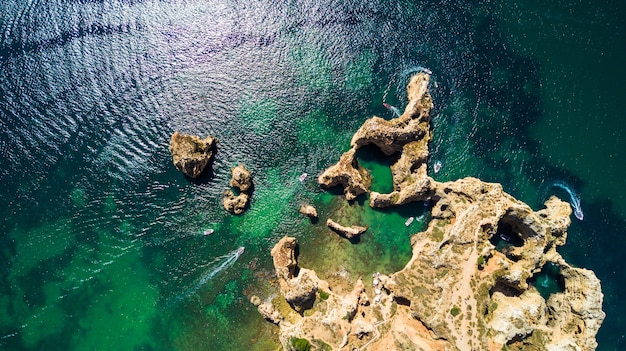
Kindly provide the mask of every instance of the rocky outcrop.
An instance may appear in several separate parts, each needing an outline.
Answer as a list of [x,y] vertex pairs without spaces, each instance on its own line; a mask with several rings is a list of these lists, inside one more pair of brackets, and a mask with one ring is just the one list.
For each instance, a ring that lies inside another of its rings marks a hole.
[[363,233],[369,228],[362,226],[351,226],[347,227],[341,225],[329,218],[326,222],[326,225],[332,230],[338,234],[348,239],[352,239],[358,237]]
[[[392,167],[394,190],[391,194],[370,194],[371,206],[382,207],[418,200],[429,201],[432,208],[431,219],[426,230],[411,237],[412,258],[403,269],[389,276],[376,276],[373,289],[365,288],[360,280],[348,294],[333,293],[333,287],[307,270],[310,277],[314,277],[320,299],[313,299],[312,284],[304,281],[309,303],[307,313],[294,315],[288,310],[281,310],[280,338],[286,350],[293,338],[306,339],[321,349],[343,350],[364,349],[371,350],[394,349],[398,344],[407,349],[432,350],[499,350],[503,349],[570,350],[594,350],[597,345],[595,337],[605,317],[602,307],[603,297],[599,280],[592,271],[570,266],[556,250],[566,243],[571,213],[570,205],[553,196],[537,212],[505,192],[500,184],[488,183],[475,178],[439,183],[426,174],[427,145],[431,132],[422,131],[432,104],[426,88],[428,79],[419,73],[409,84],[409,104],[402,116],[390,122],[374,118],[367,121],[352,140],[352,148],[337,165],[331,167],[319,178],[328,184],[342,184],[348,199],[368,189],[354,158],[354,151],[360,146],[373,144],[389,155],[401,153]],[[293,253],[295,241],[284,239],[271,251],[283,294],[290,296],[298,270]],[[539,281],[546,267],[553,267],[557,272],[553,279],[560,290],[542,294]],[[286,288],[284,281],[292,281]]]
[[237,188],[239,195],[237,195],[231,190],[226,190],[223,194],[223,204],[225,209],[229,212],[237,215],[243,213],[249,201],[253,188],[252,178],[250,172],[245,167],[245,166],[241,164],[231,169],[232,175],[230,186]]
[[273,304],[266,302],[258,305],[257,308],[262,317],[276,325],[280,324],[283,319],[283,317]]
[[237,195],[231,190],[226,190],[223,194],[223,204],[225,209],[229,212],[237,215],[242,214],[245,210],[249,200],[249,196],[245,193],[241,193]]
[[311,205],[307,204],[303,204],[299,209],[299,213],[310,218],[310,219],[314,220],[318,219],[318,215],[316,209]]
[[[553,197],[545,203],[546,208],[536,212],[504,192],[499,184],[486,183],[474,178],[466,178],[453,182],[435,183],[433,217],[428,229],[412,238],[413,258],[403,270],[391,276],[388,289],[396,296],[411,303],[411,315],[422,323],[438,337],[449,340],[450,346],[461,350],[482,349],[500,349],[505,345],[527,348],[531,345],[540,348],[568,339],[583,350],[592,350],[598,328],[604,317],[601,307],[602,296],[599,283],[592,272],[570,267],[555,250],[565,243],[571,212],[568,204]],[[565,283],[565,290],[551,295],[546,301],[533,284],[541,270],[549,263],[560,265],[560,277]],[[590,313],[579,313],[569,305],[557,307],[556,301],[579,301]],[[577,332],[576,325],[592,326],[593,331]],[[574,284],[581,288],[575,293],[566,289]],[[574,283],[570,275],[585,279]],[[562,328],[566,324],[572,326],[569,330]],[[564,322],[555,324],[556,319]]]
[[355,154],[356,150],[354,148],[342,155],[338,163],[330,167],[321,174],[318,178],[318,183],[324,187],[328,188],[336,186],[341,186],[344,190],[346,199],[353,200],[358,196],[367,192],[371,182],[371,177],[369,173],[366,169],[359,167]]
[[387,155],[400,154],[398,161],[391,166],[393,177],[393,191],[388,194],[381,194],[373,191],[370,195],[370,206],[379,208],[405,204],[413,201],[424,200],[430,195],[432,179],[427,175],[428,143],[431,139],[430,124],[430,111],[433,105],[428,89],[429,75],[423,73],[413,76],[407,88],[408,96],[410,100],[408,106],[400,117],[390,120],[386,120],[379,117],[373,117],[367,120],[354,135],[351,141],[351,149],[342,155],[338,163],[325,170],[318,178],[318,183],[324,187],[342,186],[347,200],[353,200],[359,195],[369,192],[371,177],[366,169],[359,167],[355,154],[359,148],[369,145],[374,145]]
[[314,271],[299,268],[297,264],[297,259],[295,255],[296,247],[296,242],[295,238],[285,236],[274,247],[271,252],[277,277],[279,281],[281,293],[285,299],[295,310],[300,311],[313,303],[318,287],[319,279]]
[[215,146],[217,142],[217,138],[209,136],[204,139],[192,135],[184,134],[175,131],[172,136],[170,141],[169,150],[172,155],[175,167],[186,175],[192,178],[196,178],[202,173],[213,157]]
[[244,165],[240,164],[239,165],[231,169],[232,175],[230,182],[230,186],[238,189],[242,192],[247,193],[252,192],[253,184],[250,171],[246,169]]
[[[282,302],[279,298],[261,304],[257,307],[262,316],[273,323],[278,325],[281,331],[280,340],[286,350],[293,349],[292,341],[294,337],[311,340],[316,340],[314,344],[321,348],[336,345],[348,346],[351,342],[345,337],[353,327],[353,323],[357,326],[353,334],[362,338],[373,333],[375,327],[371,320],[361,317],[360,312],[370,304],[365,293],[364,283],[359,279],[352,290],[342,294],[333,293],[333,289],[327,281],[319,279],[313,271],[298,267],[295,255],[296,239],[286,236],[281,239],[271,251],[280,286],[281,294],[290,305],[289,309],[281,308]],[[288,298],[295,295],[301,296],[297,304]],[[315,305],[315,318],[310,315],[309,311]],[[308,277],[303,281],[299,281],[303,277]],[[302,283],[304,287],[296,287]],[[308,281],[314,282],[312,286]]]

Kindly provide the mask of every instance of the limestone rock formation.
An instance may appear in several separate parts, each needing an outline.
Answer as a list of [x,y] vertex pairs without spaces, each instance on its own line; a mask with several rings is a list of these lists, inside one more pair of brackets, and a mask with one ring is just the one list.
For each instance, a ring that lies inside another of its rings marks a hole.
[[326,222],[326,225],[335,232],[344,237],[350,239],[356,238],[366,231],[369,228],[362,226],[351,226],[347,227],[339,224],[329,218]]
[[223,194],[223,203],[224,207],[228,212],[239,215],[243,213],[246,207],[249,200],[249,195],[245,193],[241,193],[236,196],[232,190],[226,190]]
[[[306,339],[318,349],[339,350],[390,350],[402,345],[403,349],[428,350],[500,350],[504,348],[519,350],[593,350],[598,346],[595,337],[605,317],[602,307],[603,297],[599,280],[592,271],[570,266],[556,250],[566,243],[571,213],[570,205],[553,196],[544,203],[545,208],[536,211],[505,192],[500,184],[488,183],[472,177],[449,182],[437,182],[426,174],[426,164],[430,135],[427,116],[432,105],[427,89],[428,76],[419,74],[412,78],[408,90],[410,101],[403,115],[392,122],[374,118],[365,122],[353,138],[351,150],[344,155],[338,164],[327,169],[320,177],[320,184],[342,184],[348,200],[368,188],[354,158],[355,148],[372,143],[389,155],[401,153],[392,167],[394,190],[391,194],[370,194],[372,206],[388,206],[418,200],[431,202],[432,214],[427,229],[411,237],[412,257],[403,269],[391,275],[376,277],[373,289],[367,289],[359,279],[351,292],[342,294],[332,290],[336,288],[306,269],[309,279],[302,280],[307,313],[292,313],[292,309],[281,309],[280,339],[286,350],[291,349],[290,342],[294,338]],[[303,275],[294,258],[295,239],[283,238],[272,251],[282,295],[292,297],[298,275]],[[561,290],[547,295],[540,293],[540,278],[546,267],[554,267],[558,273],[554,279]],[[316,290],[321,299],[314,299]]]
[[299,268],[297,264],[297,260],[295,256],[296,244],[295,238],[284,236],[271,251],[275,268],[279,281],[281,293],[289,304],[299,311],[304,309],[310,303],[315,299],[315,295],[317,291],[319,279],[314,271]]
[[278,325],[283,319],[283,318],[279,311],[270,303],[264,302],[266,303],[260,303],[257,308],[262,317],[271,322],[274,324]]
[[300,208],[299,211],[301,214],[306,216],[312,219],[317,219],[318,217],[318,215],[316,209],[311,205],[307,204],[303,204]]
[[318,183],[323,186],[328,188],[340,185],[344,188],[346,199],[353,200],[360,195],[366,193],[371,183],[371,177],[368,171],[359,167],[355,154],[356,150],[354,148],[342,155],[338,163],[330,167],[318,177]]
[[388,155],[401,154],[396,163],[391,166],[393,177],[393,191],[388,194],[382,194],[375,192],[370,193],[370,206],[378,208],[404,204],[414,201],[426,199],[429,195],[432,179],[427,175],[428,143],[431,139],[430,124],[430,111],[433,105],[428,89],[429,75],[421,73],[413,76],[407,88],[410,100],[404,112],[400,117],[390,120],[386,120],[379,117],[373,117],[367,120],[354,135],[351,141],[351,149],[342,155],[338,163],[325,170],[318,178],[318,183],[324,187],[330,187],[341,185],[344,189],[346,199],[351,200],[364,193],[368,192],[371,184],[371,178],[367,170],[359,167],[355,154],[359,148],[372,144]]
[[237,188],[242,192],[248,192],[252,190],[253,185],[251,176],[250,171],[246,169],[244,165],[240,164],[231,170],[232,174],[232,177],[230,182],[230,186]]
[[244,165],[241,164],[231,169],[232,175],[230,183],[231,186],[237,188],[239,191],[239,195],[236,195],[231,189],[224,191],[223,196],[223,204],[225,209],[229,212],[237,215],[243,213],[249,201],[253,188],[253,184],[250,171],[246,169]]
[[169,150],[172,155],[175,167],[186,175],[192,178],[197,178],[203,172],[207,165],[211,160],[214,154],[214,149],[217,142],[217,138],[209,136],[204,139],[192,135],[184,134],[175,131],[172,136],[170,141]]

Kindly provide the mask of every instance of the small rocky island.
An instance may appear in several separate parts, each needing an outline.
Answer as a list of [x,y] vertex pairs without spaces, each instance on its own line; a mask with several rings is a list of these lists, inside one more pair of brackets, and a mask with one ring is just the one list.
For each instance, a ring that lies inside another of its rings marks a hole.
[[239,192],[236,195],[231,189],[224,191],[223,196],[223,204],[225,209],[230,213],[239,215],[239,214],[243,213],[248,203],[253,190],[253,184],[251,174],[249,170],[243,165],[241,164],[231,169],[232,177],[229,185],[234,188]]
[[[389,275],[376,275],[367,287],[360,278],[350,291],[337,289],[312,271],[297,265],[295,238],[285,237],[271,250],[281,295],[262,303],[258,297],[253,298],[261,314],[279,327],[281,343],[286,350],[468,350],[594,350],[597,345],[595,337],[604,319],[600,282],[592,271],[570,266],[556,250],[566,242],[571,212],[569,204],[551,196],[544,208],[537,211],[506,193],[499,184],[487,183],[475,178],[465,178],[450,182],[437,182],[427,174],[428,146],[431,137],[430,112],[433,105],[428,89],[429,74],[417,73],[408,84],[409,103],[401,117],[390,120],[374,117],[367,120],[353,137],[350,150],[320,176],[318,181],[323,187],[342,186],[346,199],[351,200],[364,193],[369,193],[370,206],[378,208],[398,205],[416,201],[428,202],[432,208],[432,218],[426,230],[411,236],[412,258],[402,270]],[[392,165],[393,191],[387,195],[370,191],[371,178],[367,170],[359,166],[355,156],[356,150],[367,145],[374,145],[387,155],[396,155],[397,162]],[[556,267],[561,290],[544,298],[535,286],[539,275],[546,266]]]
[[198,136],[179,133],[178,131],[174,131],[170,141],[169,150],[172,155],[174,164],[177,169],[189,177],[196,179],[205,169],[214,156],[215,146],[217,142],[217,138],[209,136],[204,139],[199,138]]

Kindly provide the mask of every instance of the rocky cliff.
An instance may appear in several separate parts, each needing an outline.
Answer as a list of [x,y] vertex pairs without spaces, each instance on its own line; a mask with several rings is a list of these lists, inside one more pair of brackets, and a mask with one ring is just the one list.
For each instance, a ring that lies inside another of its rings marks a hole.
[[[414,201],[426,201],[432,209],[432,218],[426,230],[411,237],[412,257],[402,270],[388,276],[376,275],[371,286],[365,286],[360,279],[348,294],[319,278],[314,272],[297,266],[295,239],[284,237],[272,251],[281,293],[289,304],[285,306],[281,297],[258,307],[261,313],[279,326],[281,343],[287,351],[309,347],[322,350],[501,350],[505,346],[510,350],[592,350],[596,348],[595,336],[604,318],[600,283],[592,271],[570,266],[556,250],[566,242],[571,212],[570,205],[552,196],[545,204],[545,208],[536,211],[506,193],[499,184],[487,183],[475,178],[465,178],[452,182],[438,183],[427,175],[428,145],[431,136],[429,118],[432,101],[428,92],[429,75],[421,73],[413,77],[408,87],[409,104],[401,116],[390,121],[375,117],[366,121],[353,137],[350,150],[343,155],[337,164],[328,168],[318,179],[321,186],[342,186],[347,200],[369,191],[370,179],[368,171],[360,167],[354,156],[359,147],[374,145],[387,155],[396,155],[397,162],[391,166],[394,189],[389,195],[370,192],[370,206],[387,207]],[[544,297],[537,288],[546,266],[555,271],[559,291]]]

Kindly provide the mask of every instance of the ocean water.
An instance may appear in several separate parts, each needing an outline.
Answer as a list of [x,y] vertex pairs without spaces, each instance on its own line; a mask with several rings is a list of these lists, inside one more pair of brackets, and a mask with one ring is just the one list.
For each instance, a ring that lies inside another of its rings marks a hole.
[[[437,159],[443,166],[434,177],[441,182],[471,176],[502,183],[506,191],[537,209],[552,194],[570,201],[571,194],[554,183],[565,184],[579,202],[584,220],[572,219],[567,245],[559,250],[573,265],[593,269],[602,281],[606,319],[598,335],[599,350],[625,350],[626,275],[621,267],[626,211],[624,116],[625,109],[626,7],[622,2],[541,1],[302,1],[298,2],[189,0],[171,1],[2,0],[0,8],[0,214],[0,350],[270,350],[279,348],[275,327],[263,320],[248,300],[253,293],[268,299],[275,291],[269,250],[284,234],[299,238],[301,266],[316,269],[323,278],[353,280],[377,271],[390,273],[402,268],[410,257],[409,236],[420,231],[428,219],[428,209],[421,202],[386,211],[371,210],[364,196],[353,203],[317,186],[315,177],[348,149],[350,138],[363,121],[373,115],[393,118],[382,102],[403,109],[407,79],[420,65],[433,71],[431,90],[435,105],[432,116],[431,168]],[[173,167],[167,146],[174,130],[220,138],[214,164],[202,178],[191,182]],[[239,217],[223,211],[220,194],[228,187],[231,167],[243,162],[253,173],[255,189],[249,210]],[[296,212],[302,203],[313,203],[323,219],[331,217],[341,223],[370,225],[358,244],[332,235],[322,221],[311,223]],[[389,160],[367,149],[358,158],[373,173],[375,191],[390,189]],[[410,215],[418,219],[408,227],[403,224]],[[303,183],[297,179],[304,171],[310,175]],[[203,236],[204,229],[215,229],[213,236]]]

